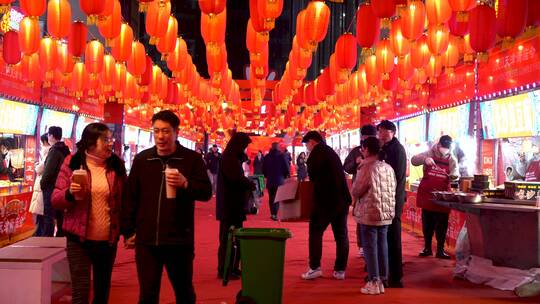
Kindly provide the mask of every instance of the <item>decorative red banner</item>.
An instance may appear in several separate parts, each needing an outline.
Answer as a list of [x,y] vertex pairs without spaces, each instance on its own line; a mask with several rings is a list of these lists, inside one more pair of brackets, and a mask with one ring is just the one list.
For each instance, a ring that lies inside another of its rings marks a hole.
[[444,107],[455,106],[462,103],[470,101],[474,98],[474,66],[466,64],[458,67],[452,72],[447,71],[439,77],[437,83],[432,88],[429,104],[431,109],[436,109]]

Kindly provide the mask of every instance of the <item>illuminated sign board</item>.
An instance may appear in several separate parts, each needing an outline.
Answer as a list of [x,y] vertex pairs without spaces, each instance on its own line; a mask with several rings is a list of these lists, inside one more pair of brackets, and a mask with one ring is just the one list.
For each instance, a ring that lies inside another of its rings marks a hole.
[[418,144],[426,141],[426,114],[411,118],[402,120],[398,122],[398,137],[399,141],[403,144],[412,145]]
[[449,135],[455,140],[468,135],[469,125],[470,104],[465,104],[463,105],[429,113],[428,141],[432,141],[436,140],[443,135]]
[[62,134],[63,138],[71,138],[72,134],[74,121],[76,115],[71,113],[60,112],[48,109],[44,109],[41,120],[40,130],[40,134],[43,134],[48,131],[48,128],[52,126],[57,126],[62,128]]
[[27,135],[35,135],[35,130],[39,107],[35,105],[26,104],[3,99],[0,99],[0,133],[5,133]]

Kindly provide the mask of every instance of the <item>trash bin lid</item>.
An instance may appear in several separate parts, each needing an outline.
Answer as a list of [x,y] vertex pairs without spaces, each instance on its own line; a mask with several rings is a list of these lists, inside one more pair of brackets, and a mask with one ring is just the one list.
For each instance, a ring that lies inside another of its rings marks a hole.
[[235,236],[239,238],[244,238],[242,237],[251,238],[265,238],[286,239],[292,237],[292,235],[288,229],[278,228],[240,228],[235,230]]

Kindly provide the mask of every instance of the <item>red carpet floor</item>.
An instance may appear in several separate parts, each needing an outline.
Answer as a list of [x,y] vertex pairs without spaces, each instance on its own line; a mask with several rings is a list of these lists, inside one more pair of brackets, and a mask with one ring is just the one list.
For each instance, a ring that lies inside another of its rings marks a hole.
[[[422,241],[419,237],[403,232],[404,269],[404,289],[388,289],[386,294],[378,296],[361,295],[360,289],[364,284],[363,259],[356,256],[357,251],[355,243],[355,224],[353,218],[349,219],[350,254],[346,280],[342,281],[334,280],[331,274],[335,255],[335,248],[331,228],[325,233],[322,263],[324,277],[313,281],[305,281],[300,278],[300,274],[307,269],[308,247],[308,224],[304,222],[275,222],[270,220],[266,200],[259,214],[249,217],[245,227],[276,227],[289,229],[292,233],[293,237],[287,241],[283,299],[284,303],[312,304],[317,303],[433,303],[540,303],[540,297],[525,299],[516,298],[512,292],[501,291],[485,286],[481,286],[452,278],[453,261],[444,261],[433,258],[418,258],[417,254],[422,246]],[[216,277],[218,237],[218,224],[214,215],[214,200],[207,203],[198,203],[196,210],[196,256],[194,264],[194,282],[199,303],[208,303],[229,304],[234,303],[235,295],[241,287],[239,281],[233,281],[226,287],[221,287],[221,282]],[[117,259],[113,274],[110,303],[136,303],[138,296],[138,285],[133,251],[119,248]],[[161,303],[174,303],[174,294],[164,271],[161,294]],[[68,289],[55,303],[69,303],[70,296]]]

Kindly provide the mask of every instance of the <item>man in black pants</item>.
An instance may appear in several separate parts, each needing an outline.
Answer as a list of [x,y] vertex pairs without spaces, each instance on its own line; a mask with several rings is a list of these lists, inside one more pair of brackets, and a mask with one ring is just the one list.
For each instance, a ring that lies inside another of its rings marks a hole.
[[277,142],[272,144],[271,149],[264,159],[263,164],[263,173],[267,181],[266,185],[268,190],[269,196],[269,206],[271,213],[271,219],[277,221],[277,213],[279,208],[279,204],[275,202],[275,198],[277,191],[278,187],[284,183],[284,179],[289,175],[289,165],[284,153],[279,151]]
[[301,277],[307,280],[322,276],[321,263],[323,235],[328,225],[332,225],[336,247],[336,257],[333,275],[335,279],[341,280],[345,278],[349,249],[349,244],[347,226],[347,218],[349,206],[352,201],[346,181],[341,161],[333,149],[325,144],[320,134],[315,131],[308,131],[302,140],[310,154],[307,163],[309,177],[314,187],[312,212],[310,216],[309,229],[309,268]]
[[387,120],[383,120],[377,127],[378,137],[382,144],[382,152],[384,161],[392,167],[395,173],[396,179],[396,197],[395,216],[388,230],[387,236],[388,242],[389,268],[388,287],[403,288],[402,278],[403,276],[402,261],[401,222],[401,217],[406,197],[405,189],[407,156],[404,148],[395,136],[396,130],[395,124]]
[[[176,297],[176,303],[195,304],[196,298],[192,282],[194,251],[194,201],[207,201],[212,197],[212,190],[204,162],[198,153],[182,146],[177,141],[180,120],[172,111],[166,110],[155,114],[152,118],[155,146],[140,153],[135,157],[128,180],[127,199],[122,211],[121,230],[126,248],[135,248],[137,270],[140,289],[139,303],[159,303],[159,297],[163,267],[165,266]],[[170,193],[166,188],[172,189],[176,193],[175,198]]]

